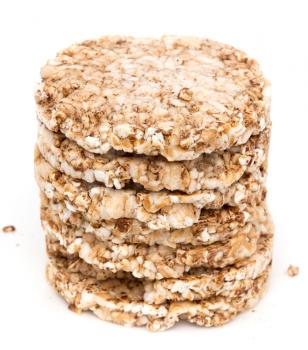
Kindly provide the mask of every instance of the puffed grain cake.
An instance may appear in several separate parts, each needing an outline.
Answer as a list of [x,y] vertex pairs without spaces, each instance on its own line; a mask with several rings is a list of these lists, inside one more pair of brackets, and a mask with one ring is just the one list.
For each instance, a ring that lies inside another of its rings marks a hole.
[[74,310],[90,310],[103,319],[125,325],[145,325],[152,331],[168,329],[182,319],[207,327],[223,324],[256,303],[263,292],[271,266],[272,254],[273,228],[265,203],[268,150],[271,125],[269,117],[270,100],[268,83],[254,60],[235,48],[205,39],[186,37],[164,37],[157,39],[122,37],[105,37],[74,45],[60,52],[54,60],[47,63],[41,72],[42,81],[36,92],[37,115],[40,121],[35,160],[36,177],[41,193],[41,218],[49,259],[47,274],[49,280]]
[[116,243],[97,237],[91,233],[86,233],[81,230],[68,229],[63,223],[52,220],[48,214],[42,212],[42,225],[45,233],[59,240],[60,244],[64,247],[69,254],[76,254],[88,263],[96,266],[101,269],[115,272],[122,271],[131,272],[135,277],[140,278],[158,279],[165,278],[176,278],[181,276],[195,267],[220,268],[230,265],[247,258],[251,256],[256,252],[258,245],[258,240],[261,234],[267,235],[271,228],[271,221],[267,219],[268,222],[262,223],[263,232],[258,231],[256,226],[251,225],[245,230],[239,230],[238,234],[228,239],[207,245],[199,245],[195,246],[185,243],[178,244],[175,248],[156,244],[151,246],[144,244],[138,244]]
[[126,281],[117,279],[102,281],[98,281],[92,278],[88,278],[79,273],[72,274],[68,271],[65,259],[54,258],[50,260],[47,269],[47,277],[51,284],[70,306],[77,310],[82,311],[90,310],[96,315],[103,320],[109,321],[126,326],[145,326],[152,331],[160,331],[165,330],[173,326],[180,320],[184,320],[202,326],[207,327],[216,326],[224,324],[232,319],[239,313],[254,306],[263,294],[266,284],[268,276],[268,270],[259,277],[255,279],[251,288],[243,292],[232,298],[221,296],[216,296],[199,301],[170,302],[158,305],[146,303],[143,299],[144,290],[142,283],[137,280]]
[[245,175],[225,191],[221,192],[216,190],[197,192],[191,195],[174,192],[161,191],[157,192],[147,192],[136,188],[119,190],[107,188],[102,185],[89,184],[81,180],[74,179],[58,171],[50,166],[37,150],[35,159],[36,177],[40,189],[49,199],[64,200],[69,210],[84,213],[85,218],[92,222],[104,219],[134,218],[147,223],[149,228],[182,228],[191,226],[198,221],[202,208],[217,209],[227,204],[233,206],[245,205],[259,202],[264,198],[265,192],[264,184],[266,179],[266,172],[262,168],[252,174]]
[[269,86],[256,61],[250,58],[244,53],[230,46],[205,39],[188,37],[164,37],[158,39],[123,37],[102,37],[102,38],[73,45],[59,53],[55,59],[49,61],[41,71],[42,82],[36,93],[37,112],[40,120],[52,131],[60,131],[88,151],[103,154],[112,149],[133,153],[151,155],[162,155],[170,161],[195,159],[203,153],[210,153],[246,143],[251,135],[259,134],[268,124],[270,100]]
[[218,242],[204,246],[192,246],[183,244],[177,248],[173,248],[159,245],[148,246],[143,244],[117,244],[110,242],[99,241],[94,235],[82,233],[79,237],[73,230],[65,235],[63,231],[54,229],[47,221],[43,227],[45,233],[53,236],[58,239],[63,247],[71,254],[76,254],[88,263],[96,266],[101,269],[108,270],[113,272],[122,271],[131,272],[135,277],[140,278],[158,279],[167,278],[176,278],[181,276],[194,267],[221,268],[235,263],[251,256],[257,251],[257,244],[260,234],[253,228],[248,232],[241,233],[234,237],[222,242]]
[[43,227],[47,224],[52,227],[55,231],[62,231],[65,235],[72,231],[78,236],[84,233],[94,235],[98,239],[104,241],[109,241],[118,244],[127,243],[151,245],[156,244],[175,248],[184,243],[189,244],[193,246],[206,245],[225,240],[235,236],[241,233],[248,233],[252,227],[260,234],[266,233],[269,219],[269,214],[264,203],[254,206],[247,205],[242,211],[239,207],[226,207],[216,210],[203,210],[197,223],[187,228],[168,230],[164,229],[158,230],[151,230],[143,223],[137,220],[124,218],[112,220],[103,220],[97,224],[92,224],[84,218],[81,213],[68,211],[64,202],[57,202],[49,199],[43,194],[41,194],[41,219]]
[[103,183],[106,187],[123,188],[132,181],[143,186],[148,191],[159,191],[165,189],[172,191],[182,191],[190,194],[200,190],[224,190],[240,179],[244,173],[252,173],[266,161],[268,150],[270,131],[270,126],[260,134],[252,137],[245,144],[220,152],[214,152],[210,154],[203,154],[194,160],[178,162],[168,162],[162,157],[151,157],[128,154],[121,154],[121,152],[111,151],[103,155],[87,152],[76,143],[66,138],[63,134],[51,132],[41,124],[39,130],[37,144],[42,156],[56,169],[76,179],[82,179],[90,183],[97,182]]
[[[252,281],[260,276],[271,266],[273,241],[273,231],[269,231],[268,235],[263,235],[258,242],[258,249],[250,258],[240,261],[233,265],[220,269],[209,269],[202,267],[192,269],[180,278],[166,278],[158,280],[138,279],[143,286],[144,290],[143,299],[150,304],[160,304],[169,301],[195,301],[200,300],[214,296],[236,296],[239,292],[250,289]],[[103,281],[108,279],[135,280],[131,273],[121,271],[114,273],[104,270],[102,270],[95,266],[87,263],[76,255],[69,254],[55,237],[47,234],[46,239],[47,250],[49,257],[66,258],[67,267],[71,273],[82,273],[84,276],[92,278],[98,281]]]

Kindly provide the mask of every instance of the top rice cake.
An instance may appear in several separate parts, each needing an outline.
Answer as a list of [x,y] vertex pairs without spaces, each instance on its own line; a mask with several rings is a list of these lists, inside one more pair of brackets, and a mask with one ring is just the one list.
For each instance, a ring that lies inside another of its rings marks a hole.
[[246,143],[250,136],[258,134],[265,128],[269,121],[269,86],[256,62],[244,53],[230,46],[205,39],[186,37],[163,37],[159,39],[123,37],[103,37],[97,40],[87,41],[71,46],[58,54],[55,59],[48,62],[41,71],[42,82],[36,92],[38,118],[52,131],[59,131],[88,151],[103,154],[112,149],[147,155],[162,155],[170,161],[192,160],[203,154],[227,149],[233,146]]

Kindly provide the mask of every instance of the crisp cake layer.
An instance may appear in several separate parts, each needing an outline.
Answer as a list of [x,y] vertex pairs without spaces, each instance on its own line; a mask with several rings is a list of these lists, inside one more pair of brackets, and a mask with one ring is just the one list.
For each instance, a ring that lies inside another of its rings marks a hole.
[[148,191],[159,191],[165,189],[172,191],[179,190],[187,193],[191,193],[201,190],[224,190],[240,179],[244,173],[252,173],[266,161],[268,151],[270,128],[268,128],[260,134],[252,137],[243,145],[234,147],[225,151],[202,155],[194,160],[178,162],[168,162],[162,157],[154,157],[140,156],[111,151],[103,155],[99,155],[86,151],[60,133],[53,133],[40,124],[39,129],[37,144],[42,155],[53,167],[71,177],[84,180],[90,183],[101,182],[107,187],[113,187],[117,189],[122,189],[131,182],[141,185]]
[[246,143],[250,136],[261,132],[268,122],[270,101],[268,84],[255,61],[242,52],[230,46],[205,39],[188,37],[164,37],[158,39],[123,37],[102,37],[102,38],[73,45],[59,53],[54,60],[49,61],[41,71],[42,82],[36,93],[38,117],[51,131],[60,131],[88,151],[103,154],[112,149],[133,153],[164,156],[170,161],[195,159],[203,153],[209,153]]
[[149,246],[142,244],[117,244],[110,242],[105,242],[96,238],[93,234],[88,234],[82,233],[79,237],[74,230],[67,232],[61,230],[57,230],[46,221],[43,227],[46,234],[50,235],[59,240],[60,244],[66,249],[69,254],[76,254],[88,263],[94,265],[103,270],[109,270],[113,272],[123,271],[132,273],[134,277],[141,278],[157,279],[168,278],[177,278],[194,267],[221,268],[235,263],[251,256],[256,252],[258,240],[260,236],[253,226],[248,232],[241,233],[223,242],[218,242],[204,246],[194,246],[183,244],[176,248],[158,245]]
[[237,182],[225,191],[199,191],[190,195],[177,192],[162,191],[158,192],[149,192],[133,187],[130,189],[116,190],[95,184],[89,184],[81,180],[74,179],[51,167],[37,150],[35,162],[37,182],[42,192],[49,198],[64,202],[69,210],[80,212],[91,222],[102,220],[125,218],[131,218],[147,223],[149,228],[153,229],[166,228],[182,228],[191,226],[198,221],[202,208],[217,209],[224,205],[241,206],[260,202],[265,194],[264,186],[266,178],[266,172],[262,168],[252,174],[245,175]]
[[253,227],[256,232],[261,234],[266,233],[269,216],[265,203],[255,206],[248,206],[242,210],[237,207],[224,207],[218,210],[203,210],[197,223],[187,228],[168,230],[164,229],[158,230],[151,230],[143,223],[134,219],[126,219],[102,220],[100,223],[92,224],[84,218],[82,214],[68,211],[64,202],[54,202],[42,194],[41,197],[41,220],[43,226],[47,225],[57,232],[63,232],[63,234],[68,235],[72,232],[77,236],[84,234],[90,234],[105,242],[111,242],[115,244],[143,244],[151,246],[156,244],[174,248],[176,248],[182,244],[189,244],[193,246],[208,245],[219,241],[223,241],[242,233],[249,233]]
[[221,325],[232,319],[239,313],[254,306],[262,295],[265,287],[268,275],[268,271],[264,272],[261,276],[255,279],[251,287],[247,290],[238,293],[235,297],[215,296],[199,301],[192,301],[172,302],[156,305],[145,302],[143,297],[144,293],[144,289],[141,282],[134,280],[125,281],[117,279],[102,281],[99,282],[95,279],[86,277],[79,273],[70,273],[67,266],[65,259],[54,258],[50,260],[47,269],[47,277],[51,284],[70,306],[70,308],[79,312],[82,311],[90,310],[100,318],[104,320],[127,326],[145,326],[152,331],[160,331],[165,330],[173,326],[182,319],[196,324],[202,326],[208,327]]
[[[236,296],[241,292],[250,288],[253,281],[261,275],[270,267],[272,259],[273,236],[271,228],[267,235],[263,235],[259,240],[257,250],[251,257],[240,261],[230,266],[225,267],[221,269],[209,269],[204,267],[194,268],[187,272],[183,276],[176,278],[166,278],[158,280],[141,279],[137,279],[143,285],[144,291],[143,299],[147,302],[153,304],[160,304],[170,300],[175,301],[188,301],[200,300],[214,296]],[[65,248],[60,244],[58,239],[51,235],[47,235],[46,238],[48,256],[53,257],[61,258],[65,257],[68,268],[71,273],[81,273],[85,276],[90,277],[98,281],[102,281],[110,279],[136,280],[131,273],[121,271],[114,273],[110,271],[100,269],[96,266],[87,263],[78,257],[78,254],[69,254]]]

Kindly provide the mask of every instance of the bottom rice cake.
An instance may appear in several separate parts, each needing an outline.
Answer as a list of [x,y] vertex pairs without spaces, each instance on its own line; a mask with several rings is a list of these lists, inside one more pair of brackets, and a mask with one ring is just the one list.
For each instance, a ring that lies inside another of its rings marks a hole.
[[165,330],[173,326],[181,319],[202,326],[208,327],[222,325],[234,318],[239,313],[254,306],[263,294],[268,276],[269,268],[259,277],[255,279],[249,289],[238,293],[235,297],[221,296],[215,296],[198,301],[191,301],[169,302],[157,305],[144,302],[144,287],[141,281],[136,279],[132,280],[110,279],[98,282],[95,278],[87,277],[80,273],[71,273],[68,268],[67,259],[51,258],[47,267],[47,277],[51,284],[73,309],[79,311],[85,311],[90,310],[100,318],[104,320],[127,326],[145,326],[152,331],[158,331]]
[[273,235],[262,236],[258,242],[258,249],[254,255],[235,264],[222,269],[211,269],[201,268],[193,269],[180,278],[172,278],[153,281],[148,279],[136,279],[129,273],[121,271],[114,274],[110,271],[102,270],[94,266],[87,263],[76,255],[68,254],[66,250],[58,243],[60,242],[51,236],[47,235],[46,239],[48,255],[52,258],[64,259],[66,266],[66,270],[73,276],[80,274],[85,277],[91,278],[96,281],[100,281],[120,279],[125,283],[131,280],[139,281],[143,286],[143,300],[150,304],[161,304],[172,301],[196,301],[215,296],[231,297],[235,297],[251,288],[255,280],[270,268],[272,259],[272,247]]

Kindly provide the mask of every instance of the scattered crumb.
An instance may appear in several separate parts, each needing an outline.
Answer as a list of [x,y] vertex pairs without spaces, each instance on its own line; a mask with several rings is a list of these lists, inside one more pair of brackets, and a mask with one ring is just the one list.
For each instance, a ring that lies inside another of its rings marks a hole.
[[81,313],[81,309],[80,309],[73,304],[69,304],[68,307],[69,310],[76,313],[80,314]]
[[6,233],[10,233],[15,231],[17,229],[12,225],[6,225],[8,226],[4,226],[2,229],[2,232]]
[[254,313],[254,312],[257,310],[253,309],[250,311]]
[[21,245],[18,243],[16,243],[16,247],[19,247]]
[[299,267],[291,265],[289,265],[287,272],[290,277],[294,277],[298,275],[299,273]]

